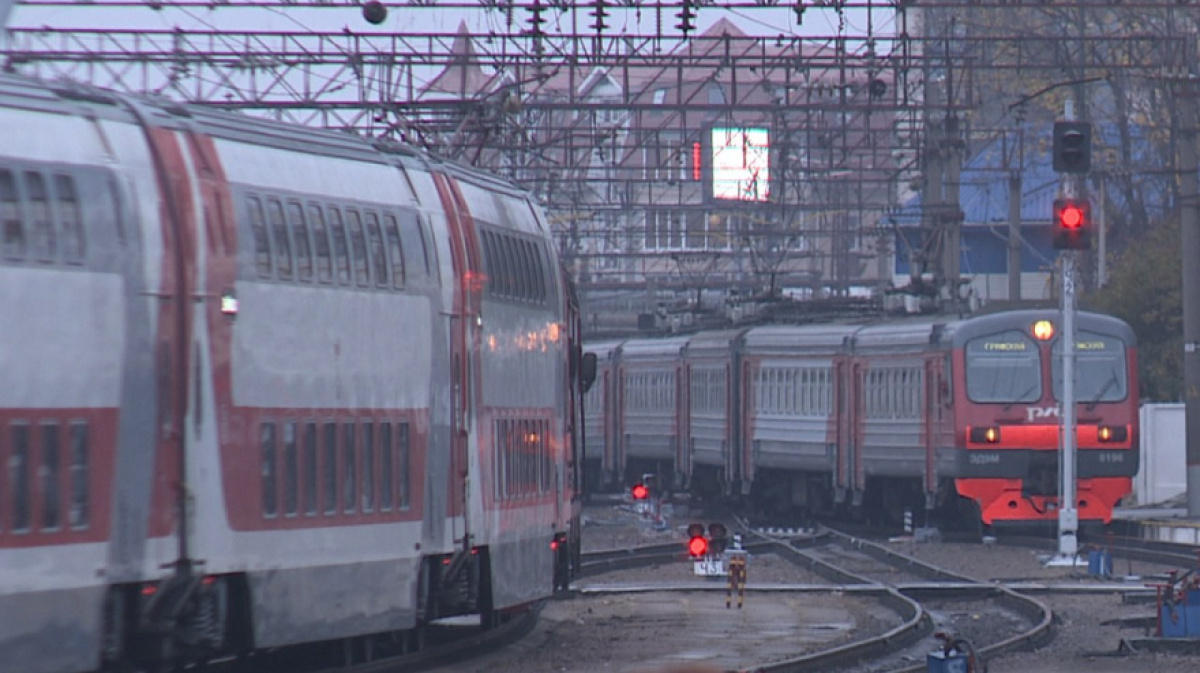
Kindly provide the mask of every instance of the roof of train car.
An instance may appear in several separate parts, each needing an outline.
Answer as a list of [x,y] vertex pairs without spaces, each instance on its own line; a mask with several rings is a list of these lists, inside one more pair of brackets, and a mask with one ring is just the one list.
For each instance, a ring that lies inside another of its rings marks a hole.
[[678,356],[686,346],[690,336],[676,336],[662,339],[631,339],[625,342],[621,350],[623,359],[658,356],[663,355]]
[[517,195],[528,194],[525,190],[497,176],[451,160],[431,155],[418,148],[390,140],[370,139],[348,132],[300,125],[194,104],[181,103],[163,97],[139,96],[117,92],[67,80],[48,81],[13,73],[0,73],[0,106],[71,115],[80,115],[82,105],[100,117],[136,121],[139,115],[152,116],[155,123],[174,128],[189,126],[210,136],[260,146],[381,164],[434,165],[457,177],[466,178],[487,188]]
[[732,329],[698,333],[690,336],[685,354],[689,356],[714,353],[723,354],[728,352],[732,343],[741,338],[747,332],[746,328]]
[[823,350],[843,348],[847,338],[851,336],[859,326],[851,324],[834,323],[828,324],[764,326],[753,328],[747,331],[744,340],[746,351],[807,348]]
[[[973,316],[947,324],[942,337],[943,341],[960,346],[970,339],[1008,329],[1016,329],[1028,332],[1037,320],[1051,320],[1057,333],[1062,331],[1061,311],[1053,309],[1025,309]],[[1076,328],[1103,332],[1117,337],[1130,346],[1136,346],[1136,337],[1131,327],[1121,319],[1108,315],[1082,311],[1078,311],[1076,317]]]

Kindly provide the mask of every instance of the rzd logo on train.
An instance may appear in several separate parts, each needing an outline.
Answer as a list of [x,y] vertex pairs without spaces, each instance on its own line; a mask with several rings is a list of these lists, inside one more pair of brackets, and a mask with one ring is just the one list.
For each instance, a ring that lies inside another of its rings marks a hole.
[[1027,415],[1027,420],[1031,422],[1037,420],[1051,418],[1058,418],[1060,414],[1059,406],[1037,407],[1026,407]]

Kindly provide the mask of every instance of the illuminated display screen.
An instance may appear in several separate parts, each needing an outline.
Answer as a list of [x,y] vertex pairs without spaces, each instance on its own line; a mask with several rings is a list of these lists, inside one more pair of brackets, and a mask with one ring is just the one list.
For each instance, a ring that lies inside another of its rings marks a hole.
[[711,131],[711,142],[712,198],[717,199],[758,202],[767,201],[770,196],[770,147],[768,130],[764,128],[744,128],[714,127]]

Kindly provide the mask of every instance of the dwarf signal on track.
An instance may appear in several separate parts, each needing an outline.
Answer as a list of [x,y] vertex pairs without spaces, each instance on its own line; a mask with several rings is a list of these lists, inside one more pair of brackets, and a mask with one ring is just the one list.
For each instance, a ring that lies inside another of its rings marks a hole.
[[693,523],[688,526],[687,532],[688,534],[688,540],[687,547],[689,555],[694,559],[703,557],[708,553],[709,543],[705,535],[705,526],[700,523]]
[[636,500],[646,500],[649,494],[649,490],[643,483],[637,483],[631,489],[631,495]]

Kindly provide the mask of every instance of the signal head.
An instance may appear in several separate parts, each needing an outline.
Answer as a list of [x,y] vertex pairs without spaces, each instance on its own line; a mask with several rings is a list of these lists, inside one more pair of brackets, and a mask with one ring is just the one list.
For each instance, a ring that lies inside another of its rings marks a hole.
[[635,500],[643,500],[647,498],[649,494],[649,490],[643,483],[639,483],[632,486],[631,493]]
[[688,543],[688,551],[690,556],[695,557],[702,557],[708,552],[708,540],[701,536],[691,537]]
[[1054,124],[1053,135],[1053,168],[1055,172],[1076,173],[1087,173],[1090,169],[1091,141],[1092,128],[1089,122],[1061,121]]
[[705,533],[705,526],[700,523],[692,523],[688,525],[687,533],[690,538],[703,537]]
[[1086,199],[1056,199],[1053,206],[1052,235],[1053,248],[1061,250],[1087,250],[1091,248],[1091,231],[1093,227],[1090,214],[1090,202]]

